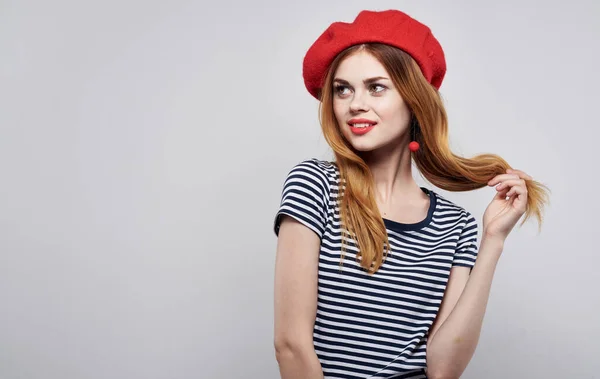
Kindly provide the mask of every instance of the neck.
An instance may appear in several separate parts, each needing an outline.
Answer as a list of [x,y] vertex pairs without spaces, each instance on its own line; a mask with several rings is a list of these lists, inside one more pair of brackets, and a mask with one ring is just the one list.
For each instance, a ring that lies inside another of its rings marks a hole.
[[[382,148],[368,153],[363,158],[370,168],[374,179],[377,201],[383,204],[391,202],[393,198],[411,198],[424,196],[421,189],[412,176],[411,153],[406,144],[401,143],[393,149]],[[396,147],[406,145],[405,149]]]

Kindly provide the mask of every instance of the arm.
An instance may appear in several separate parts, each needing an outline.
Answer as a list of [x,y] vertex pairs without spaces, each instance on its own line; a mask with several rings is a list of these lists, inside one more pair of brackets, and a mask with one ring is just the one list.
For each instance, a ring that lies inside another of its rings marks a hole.
[[317,275],[320,240],[317,234],[289,216],[283,216],[280,228],[276,254],[275,275],[275,351],[282,379],[323,379],[322,368],[315,352],[312,337],[317,305]]
[[490,292],[493,276],[507,237],[527,209],[528,197],[527,180],[532,180],[531,176],[519,170],[508,169],[506,174],[498,175],[488,182],[488,186],[495,186],[497,193],[483,214],[483,236],[477,260],[469,276],[468,268],[454,268],[450,275],[449,281],[436,322],[432,326],[428,342],[427,363],[431,378],[459,378],[472,357],[477,345]]
[[459,378],[467,366],[475,351],[478,342],[491,287],[493,276],[504,245],[504,240],[490,237],[483,236],[477,260],[470,274],[468,267],[456,267],[452,269],[446,291],[437,318],[431,328],[427,349],[427,369],[429,377],[433,379],[444,378]]

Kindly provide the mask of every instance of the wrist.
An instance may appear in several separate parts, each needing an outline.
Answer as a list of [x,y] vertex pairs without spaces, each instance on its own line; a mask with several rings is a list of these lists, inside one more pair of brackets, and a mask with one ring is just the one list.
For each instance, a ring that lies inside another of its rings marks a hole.
[[485,229],[484,228],[482,235],[482,241],[485,240],[490,241],[496,244],[503,244],[506,239],[506,236],[502,236],[495,234],[490,233]]
[[486,250],[491,250],[496,251],[499,253],[501,253],[504,247],[505,242],[505,238],[499,237],[500,236],[491,235],[484,233],[482,237],[481,246],[481,248],[486,247]]

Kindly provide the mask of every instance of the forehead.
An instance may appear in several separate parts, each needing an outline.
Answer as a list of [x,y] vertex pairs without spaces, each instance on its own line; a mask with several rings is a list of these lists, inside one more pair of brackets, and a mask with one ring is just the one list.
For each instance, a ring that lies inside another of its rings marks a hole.
[[362,80],[366,78],[378,76],[390,77],[382,64],[371,54],[365,51],[359,51],[347,57],[341,62],[336,71],[334,77],[349,81],[358,80]]

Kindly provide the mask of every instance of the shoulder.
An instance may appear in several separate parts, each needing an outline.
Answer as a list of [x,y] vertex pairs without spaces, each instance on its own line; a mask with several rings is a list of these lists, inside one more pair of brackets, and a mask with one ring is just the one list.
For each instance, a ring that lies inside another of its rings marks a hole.
[[321,175],[326,176],[331,176],[338,173],[338,168],[335,162],[328,161],[315,158],[309,158],[299,162],[294,165],[292,170],[296,169],[298,170],[307,169],[312,171],[317,172]]
[[289,170],[287,177],[287,181],[295,179],[307,180],[315,182],[324,189],[329,190],[331,186],[337,183],[339,179],[339,170],[335,162],[332,162],[315,158],[308,158],[297,163]]
[[275,219],[274,232],[278,235],[282,214],[290,216],[306,226],[322,237],[325,231],[329,216],[331,195],[338,169],[334,163],[312,158],[297,162],[289,171],[285,180],[282,192],[280,207]]
[[434,192],[436,197],[437,203],[437,208],[441,214],[443,214],[450,218],[453,218],[467,227],[477,223],[475,218],[472,213],[462,206],[442,195],[437,192],[431,191]]

